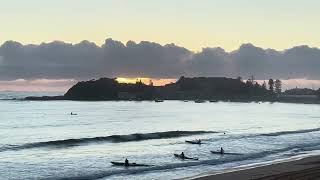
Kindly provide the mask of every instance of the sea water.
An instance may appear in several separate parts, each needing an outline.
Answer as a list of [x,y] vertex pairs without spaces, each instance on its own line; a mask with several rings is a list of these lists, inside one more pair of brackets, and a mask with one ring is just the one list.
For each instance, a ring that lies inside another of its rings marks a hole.
[[[165,101],[161,103],[150,101],[137,102],[133,101],[101,101],[97,102],[83,101],[35,101],[7,100],[15,97],[20,98],[29,94],[5,92],[0,94],[0,139],[0,173],[1,179],[172,179],[188,177],[211,171],[220,171],[224,169],[254,163],[258,163],[291,157],[302,154],[310,154],[320,149],[320,105],[259,102],[245,103],[226,102],[208,103],[199,103],[179,101]],[[117,161],[124,162],[126,157],[131,162],[153,165],[149,167],[122,167],[112,166],[111,161]],[[182,152],[187,156],[200,158],[198,161],[176,159],[173,154]],[[241,155],[223,155],[213,154],[209,151],[220,149],[222,146],[226,152],[238,153]],[[202,139],[203,145],[186,144],[184,140],[193,140]],[[78,115],[70,115],[71,111]]]

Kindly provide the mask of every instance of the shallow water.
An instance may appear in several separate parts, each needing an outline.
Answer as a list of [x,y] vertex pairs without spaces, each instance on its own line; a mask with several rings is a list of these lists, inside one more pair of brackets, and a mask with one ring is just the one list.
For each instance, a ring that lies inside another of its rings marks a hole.
[[[197,104],[193,102],[173,101],[166,101],[162,103],[148,102],[93,102],[61,101],[26,101],[0,100],[0,174],[3,179],[42,179],[46,178],[61,179],[65,178],[84,179],[168,179],[192,176],[208,171],[217,170],[252,163],[268,161],[281,158],[285,158],[304,153],[310,153],[320,149],[320,105],[272,103],[239,103],[225,102]],[[123,161],[126,157],[132,162],[154,165],[150,167],[125,168],[112,166],[109,161]],[[183,151],[187,156],[198,157],[200,161],[183,161],[173,157],[173,153],[179,153]],[[226,152],[240,153],[243,155],[219,155],[211,154],[209,150],[217,150],[223,146]],[[186,144],[184,140],[192,140],[200,137],[205,144],[199,145]],[[0,99],[9,95],[2,93]],[[79,114],[71,117],[70,112]],[[11,93],[10,98],[16,95]]]

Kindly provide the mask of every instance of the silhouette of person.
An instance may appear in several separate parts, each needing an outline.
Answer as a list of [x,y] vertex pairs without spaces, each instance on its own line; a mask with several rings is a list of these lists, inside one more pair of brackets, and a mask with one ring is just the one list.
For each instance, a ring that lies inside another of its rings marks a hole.
[[224,150],[221,146],[220,153],[223,154],[224,154]]
[[181,154],[180,154],[183,159],[185,156],[183,151]]
[[129,166],[129,161],[126,157],[125,162],[125,166]]

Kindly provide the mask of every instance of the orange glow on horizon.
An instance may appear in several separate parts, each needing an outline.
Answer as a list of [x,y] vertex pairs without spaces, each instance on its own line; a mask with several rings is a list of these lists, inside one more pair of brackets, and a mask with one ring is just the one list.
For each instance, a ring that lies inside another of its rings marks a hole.
[[139,81],[140,81],[145,84],[149,85],[152,80],[153,85],[156,86],[161,86],[172,83],[176,82],[176,79],[157,79],[147,78],[143,78],[139,77],[135,78],[117,77],[119,78],[116,78],[116,81],[120,83],[123,83],[134,84]]

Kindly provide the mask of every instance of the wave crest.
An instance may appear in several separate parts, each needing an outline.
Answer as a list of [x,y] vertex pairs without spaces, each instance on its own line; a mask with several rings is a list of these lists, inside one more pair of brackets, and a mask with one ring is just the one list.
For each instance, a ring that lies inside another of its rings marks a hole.
[[76,146],[78,145],[91,143],[108,142],[117,143],[135,141],[139,141],[155,139],[166,139],[179,137],[196,135],[213,133],[217,133],[218,132],[210,131],[168,131],[164,132],[144,133],[138,133],[126,135],[118,135],[104,136],[88,138],[70,139],[58,140],[42,142],[29,143],[21,145],[10,145],[4,146],[0,148],[0,151],[13,150],[29,149],[33,148],[46,147],[63,147]]

